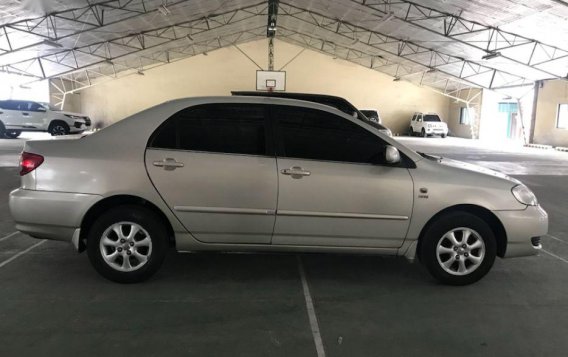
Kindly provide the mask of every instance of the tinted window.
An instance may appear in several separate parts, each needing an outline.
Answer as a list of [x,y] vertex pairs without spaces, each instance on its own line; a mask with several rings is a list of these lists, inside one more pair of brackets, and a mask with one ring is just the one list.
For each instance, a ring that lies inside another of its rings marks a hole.
[[429,122],[439,122],[442,120],[436,115],[424,115],[424,121]]
[[287,157],[332,161],[379,164],[384,162],[385,143],[378,137],[348,120],[323,111],[305,108],[278,106],[273,111],[274,115],[277,120],[279,155]]
[[42,111],[46,111],[44,107],[38,103],[34,102],[29,102],[29,110],[31,111],[38,112]]
[[210,104],[185,109],[175,114],[162,125],[151,141],[150,146],[161,148],[228,153],[262,155],[266,155],[265,122],[265,106],[249,104]]
[[372,110],[361,110],[361,114],[362,113],[369,119],[374,120],[378,120],[378,114],[376,111]]
[[10,100],[5,100],[7,101],[0,101],[0,108],[7,110],[18,110],[18,103],[14,101]]

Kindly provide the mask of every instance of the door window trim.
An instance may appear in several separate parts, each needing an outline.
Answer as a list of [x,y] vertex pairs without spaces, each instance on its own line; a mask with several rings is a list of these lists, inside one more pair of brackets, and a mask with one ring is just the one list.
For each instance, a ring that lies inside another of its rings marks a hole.
[[[240,156],[255,157],[268,157],[275,158],[276,156],[274,141],[271,128],[269,105],[265,104],[251,103],[242,103],[226,102],[224,103],[206,103],[187,107],[175,112],[162,122],[151,134],[146,144],[146,150],[156,150],[169,151],[186,152],[208,154]],[[264,126],[265,154],[230,153],[218,151],[193,150],[180,148],[180,137],[176,134],[179,132],[178,125],[179,119],[174,117],[181,112],[187,110],[193,111],[205,106],[216,106],[219,105],[227,105],[260,106],[264,111]],[[176,143],[175,148],[167,148],[153,147],[152,144],[156,136],[161,132],[162,128],[168,124],[170,120],[175,120]]]
[[283,155],[283,148],[281,147],[280,134],[278,131],[278,124],[279,120],[274,113],[274,108],[279,107],[289,107],[320,111],[333,116],[349,121],[353,124],[358,125],[361,129],[366,131],[387,145],[390,145],[380,137],[357,122],[349,120],[333,113],[317,109],[293,105],[287,105],[281,104],[277,105],[273,105],[269,106],[269,115],[273,133],[273,139],[276,158],[320,162],[357,165],[387,167],[393,167],[391,168],[399,167],[408,169],[411,168],[416,168],[415,163],[402,152],[399,150],[401,158],[400,162],[396,164],[378,163],[353,162],[349,161],[324,160],[320,159],[305,158],[295,157]]

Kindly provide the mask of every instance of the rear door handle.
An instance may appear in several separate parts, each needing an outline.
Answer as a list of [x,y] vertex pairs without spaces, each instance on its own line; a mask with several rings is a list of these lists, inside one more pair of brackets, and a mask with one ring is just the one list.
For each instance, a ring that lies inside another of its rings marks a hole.
[[22,115],[25,116],[29,116],[29,113],[23,112]]
[[153,165],[157,167],[162,167],[166,170],[170,171],[175,169],[178,168],[184,167],[184,164],[181,162],[177,162],[175,159],[171,158],[166,158],[161,161],[155,161],[154,160]]
[[290,175],[294,178],[299,178],[303,176],[310,176],[311,172],[304,169],[300,167],[295,166],[288,169],[283,169],[282,168],[281,173],[285,175]]

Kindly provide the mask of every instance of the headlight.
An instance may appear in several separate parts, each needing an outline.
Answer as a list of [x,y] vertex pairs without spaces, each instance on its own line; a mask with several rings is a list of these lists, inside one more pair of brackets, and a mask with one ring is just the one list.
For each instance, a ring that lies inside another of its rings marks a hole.
[[390,137],[392,137],[392,131],[391,130],[387,128],[386,130],[386,134]]
[[82,117],[69,114],[64,114],[64,116],[65,116],[72,119],[82,119]]
[[520,184],[512,188],[512,193],[515,198],[521,203],[526,205],[535,206],[538,204],[537,199],[533,192],[527,187],[524,185]]

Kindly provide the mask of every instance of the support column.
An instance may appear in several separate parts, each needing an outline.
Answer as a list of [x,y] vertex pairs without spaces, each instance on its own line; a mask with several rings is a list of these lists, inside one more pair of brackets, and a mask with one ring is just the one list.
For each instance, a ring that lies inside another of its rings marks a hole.
[[273,71],[274,69],[274,50],[273,37],[269,37],[269,41],[268,48],[269,46],[268,57],[268,69],[269,71]]
[[539,90],[542,85],[543,81],[536,81],[534,85],[533,104],[531,116],[531,124],[529,136],[529,143],[532,144],[534,143],[534,134],[536,122],[537,105],[538,99]]

